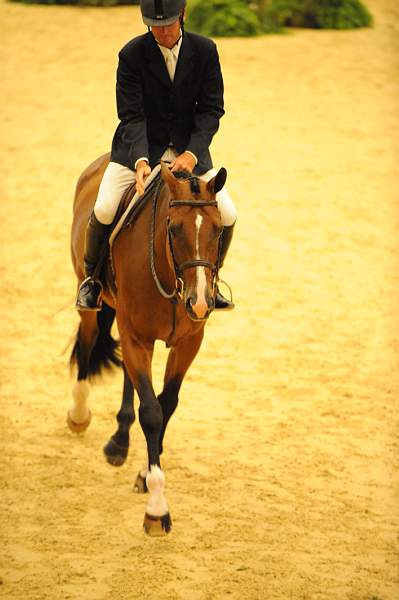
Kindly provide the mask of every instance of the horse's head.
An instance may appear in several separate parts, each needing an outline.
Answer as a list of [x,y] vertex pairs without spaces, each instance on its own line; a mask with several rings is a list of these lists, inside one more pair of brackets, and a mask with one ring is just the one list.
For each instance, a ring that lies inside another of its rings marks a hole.
[[180,282],[182,295],[188,315],[192,319],[198,321],[206,319],[214,307],[219,258],[220,236],[223,228],[220,215],[215,198],[217,192],[221,190],[226,180],[227,172],[223,167],[212,180],[206,183],[197,178],[187,174],[181,177],[174,174],[162,163],[162,178],[168,186],[171,193],[167,217],[167,254],[170,266],[175,272],[176,280]]

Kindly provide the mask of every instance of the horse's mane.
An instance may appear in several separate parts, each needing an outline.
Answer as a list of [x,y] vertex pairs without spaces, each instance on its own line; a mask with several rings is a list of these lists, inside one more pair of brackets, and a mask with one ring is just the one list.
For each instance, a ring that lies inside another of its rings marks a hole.
[[191,190],[193,194],[200,194],[199,180],[197,176],[192,176],[189,172],[185,171],[177,171],[172,173],[174,176],[179,179],[183,179],[189,181],[190,183]]

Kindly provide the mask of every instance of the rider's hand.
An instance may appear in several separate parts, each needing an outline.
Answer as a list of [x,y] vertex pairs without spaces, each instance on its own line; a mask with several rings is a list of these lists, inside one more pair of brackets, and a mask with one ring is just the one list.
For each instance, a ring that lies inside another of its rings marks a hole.
[[196,165],[196,161],[192,154],[188,152],[184,152],[177,157],[171,165],[171,172],[180,171],[187,171],[191,173]]
[[151,173],[151,169],[149,165],[146,161],[142,160],[137,163],[136,169],[136,189],[139,195],[142,195],[144,192],[144,185],[145,181]]

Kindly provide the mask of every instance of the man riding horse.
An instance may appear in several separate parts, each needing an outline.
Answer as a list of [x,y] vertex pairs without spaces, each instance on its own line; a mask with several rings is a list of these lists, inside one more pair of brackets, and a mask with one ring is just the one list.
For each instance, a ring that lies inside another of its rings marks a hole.
[[[76,304],[79,310],[100,310],[102,286],[93,276],[107,244],[111,226],[124,193],[135,181],[138,194],[143,194],[145,181],[159,160],[169,162],[172,172],[189,171],[207,182],[216,175],[209,150],[212,139],[219,127],[219,121],[223,114],[223,82],[216,45],[210,39],[184,30],[184,21],[186,0],[141,0],[140,5],[143,20],[149,32],[130,40],[119,53],[116,94],[119,123],[112,142],[111,158],[103,177],[95,205],[86,229],[84,265],[86,277],[79,288]],[[224,187],[216,197],[223,224],[220,254],[221,267],[232,239],[237,213],[228,191]],[[235,306],[216,289],[215,309],[230,309]]]

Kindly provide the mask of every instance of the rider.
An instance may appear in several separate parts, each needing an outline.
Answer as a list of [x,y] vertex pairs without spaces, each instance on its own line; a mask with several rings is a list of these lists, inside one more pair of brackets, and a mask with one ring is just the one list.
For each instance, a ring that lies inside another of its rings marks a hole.
[[[135,181],[138,194],[144,193],[144,184],[152,169],[161,159],[170,162],[171,171],[189,171],[208,182],[215,174],[209,150],[210,143],[219,126],[219,121],[223,114],[223,82],[216,45],[210,39],[184,30],[184,21],[186,0],[141,0],[140,5],[143,21],[148,27],[148,32],[131,40],[120,52],[117,74],[116,94],[119,123],[112,142],[111,160],[106,169],[100,186],[96,202],[86,230],[84,265],[86,278],[79,287],[76,305],[79,310],[100,310],[102,285],[93,276],[108,239],[109,230],[124,192]],[[221,238],[221,267],[229,247],[236,219],[236,211],[228,191],[224,187],[216,196],[224,227]],[[230,309],[235,306],[217,290],[215,308]]]

